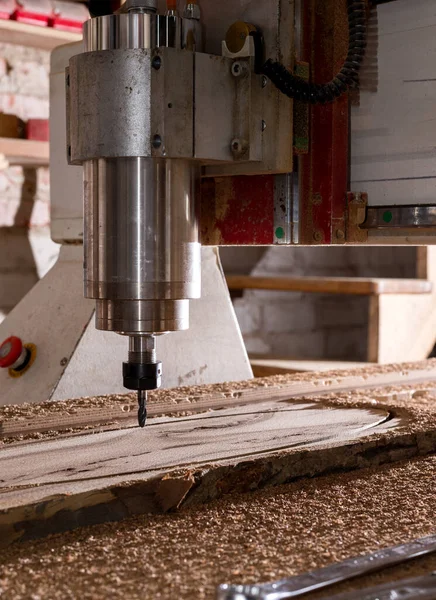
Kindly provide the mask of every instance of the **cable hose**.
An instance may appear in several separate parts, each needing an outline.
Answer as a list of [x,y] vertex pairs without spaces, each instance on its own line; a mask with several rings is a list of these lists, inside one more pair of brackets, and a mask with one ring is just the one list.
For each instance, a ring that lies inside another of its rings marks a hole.
[[347,0],[349,31],[349,42],[348,55],[340,72],[329,82],[325,84],[312,83],[290,73],[285,66],[270,59],[263,66],[262,73],[269,78],[279,91],[291,98],[310,104],[323,104],[332,102],[350,89],[358,86],[359,80],[359,71],[365,55],[367,35],[367,23],[366,4],[365,0]]

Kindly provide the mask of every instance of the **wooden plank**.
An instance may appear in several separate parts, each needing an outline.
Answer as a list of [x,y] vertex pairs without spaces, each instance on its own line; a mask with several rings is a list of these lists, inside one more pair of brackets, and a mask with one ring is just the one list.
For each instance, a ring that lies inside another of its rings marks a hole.
[[11,165],[42,166],[48,166],[49,162],[49,143],[47,142],[9,138],[0,138],[0,155],[3,155],[4,159]]
[[0,43],[16,44],[22,46],[32,47],[50,51],[60,45],[76,42],[79,42],[82,38],[82,34],[62,31],[49,27],[42,27],[26,24],[11,20],[0,20]]
[[326,372],[334,370],[345,370],[364,367],[366,363],[341,362],[337,361],[316,361],[291,359],[267,358],[260,358],[256,357],[250,359],[251,366],[255,377],[267,377],[279,374],[283,374],[307,372]]
[[240,275],[227,275],[226,279],[230,290],[250,289],[273,290],[278,291],[335,294],[350,295],[410,294],[430,294],[432,290],[432,282],[416,279],[376,279],[335,277],[259,277]]
[[[421,295],[412,294],[372,296],[370,300],[369,316],[368,361],[386,364],[401,360],[415,361],[420,360],[429,356],[436,342],[436,291],[433,287],[432,293]],[[417,267],[419,275],[424,275],[432,282],[436,282],[436,247],[420,248]]]
[[[222,492],[226,474],[231,479],[236,476],[240,486],[246,479],[258,478],[261,471],[266,468],[277,484],[283,477],[312,475],[340,467],[352,457],[354,467],[364,464],[365,440],[371,439],[371,435],[383,436],[405,422],[404,417],[392,418],[385,408],[334,407],[324,403],[286,401],[281,402],[265,402],[255,408],[251,406],[228,409],[182,419],[169,418],[155,419],[145,431],[138,428],[65,438],[2,448],[0,452],[2,467],[0,486],[0,547],[14,540],[36,537],[52,532],[144,512],[161,512],[178,506],[192,489],[199,495],[199,484],[205,484],[201,494]],[[232,475],[235,468],[244,472],[251,463],[246,474]],[[401,456],[401,450],[397,449],[396,457]]]
[[[430,405],[411,400],[409,388],[407,399],[401,400],[398,392],[390,398],[378,389],[375,403],[370,394],[363,394],[352,401],[348,395],[341,397],[325,396],[334,386],[338,389],[353,381],[365,388],[426,382],[427,386],[436,379],[434,361],[421,364],[362,369],[343,377],[335,372],[311,376],[309,381],[295,381],[288,385],[268,387],[267,380],[260,380],[261,388],[221,395],[221,409],[206,414],[179,418],[167,417],[152,419],[145,431],[134,427],[99,433],[90,432],[3,446],[0,450],[2,468],[0,478],[0,545],[100,522],[118,520],[130,515],[171,511],[181,505],[192,506],[223,495],[284,483],[300,478],[376,465],[428,454],[436,450],[436,420]],[[317,398],[296,400],[288,393],[291,388],[307,389],[310,382],[317,391]],[[205,399],[204,407],[217,399],[216,394]],[[50,418],[49,403],[44,403],[45,418]],[[67,401],[65,406],[73,412],[74,401]],[[189,404],[173,402],[173,410]],[[257,403],[249,402],[249,398],[257,398]],[[283,394],[280,402],[274,395]],[[58,402],[52,409],[58,411]]]
[[[183,395],[176,402],[155,401],[151,393],[147,412],[150,417],[186,413],[199,413],[222,408],[229,408],[248,404],[252,406],[265,401],[266,394],[269,400],[274,401],[336,393],[351,390],[371,389],[384,386],[401,385],[416,385],[436,381],[436,367],[432,361],[427,363],[397,365],[382,368],[372,367],[341,373],[332,371],[313,375],[308,379],[268,384],[266,380],[260,380],[263,385],[241,388],[236,383],[233,391],[200,394],[197,390],[195,397]],[[0,439],[7,440],[13,438],[47,432],[58,432],[82,429],[86,427],[110,425],[117,427],[136,424],[137,402],[128,395],[122,401],[103,403],[98,397],[95,408],[83,407],[80,399],[63,402],[47,402],[42,405],[25,405],[15,418],[9,416],[14,412],[6,406],[0,409]]]

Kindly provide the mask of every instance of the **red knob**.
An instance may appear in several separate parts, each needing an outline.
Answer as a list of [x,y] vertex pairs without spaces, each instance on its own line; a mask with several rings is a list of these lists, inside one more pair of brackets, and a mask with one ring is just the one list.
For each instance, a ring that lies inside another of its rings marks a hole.
[[0,368],[8,368],[12,367],[20,357],[23,351],[23,345],[21,339],[15,336],[11,336],[4,341],[0,347]]

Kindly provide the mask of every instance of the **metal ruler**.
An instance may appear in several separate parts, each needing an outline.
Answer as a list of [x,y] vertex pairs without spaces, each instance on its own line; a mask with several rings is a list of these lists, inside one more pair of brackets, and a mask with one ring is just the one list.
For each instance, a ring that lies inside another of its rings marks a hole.
[[329,598],[329,600],[425,600],[435,600],[436,596],[436,571],[432,574],[411,579],[401,580],[361,590],[344,593]]
[[[360,576],[372,573],[388,567],[394,566],[415,558],[436,552],[436,535],[419,539],[413,542],[377,551],[371,554],[353,558],[291,578],[267,584],[251,585],[222,585],[217,589],[216,600],[286,600]],[[411,599],[414,596],[406,596]],[[436,591],[433,597],[436,598]]]

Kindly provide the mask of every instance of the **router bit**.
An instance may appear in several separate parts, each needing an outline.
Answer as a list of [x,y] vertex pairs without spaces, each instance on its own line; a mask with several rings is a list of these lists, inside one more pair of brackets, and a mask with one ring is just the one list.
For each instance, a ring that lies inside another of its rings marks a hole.
[[155,335],[146,334],[141,336],[137,335],[133,336],[129,336],[129,349],[128,362],[123,363],[124,386],[128,389],[137,391],[138,405],[138,423],[140,427],[144,427],[147,419],[147,410],[146,406],[147,398],[147,391],[160,388],[162,377],[162,363],[156,359]]
[[147,417],[147,410],[146,406],[147,400],[147,391],[143,390],[138,390],[138,406],[139,404],[138,413],[138,423],[141,428],[144,428],[146,423]]

